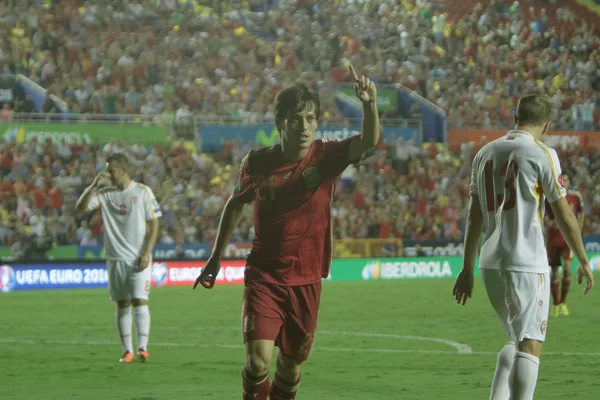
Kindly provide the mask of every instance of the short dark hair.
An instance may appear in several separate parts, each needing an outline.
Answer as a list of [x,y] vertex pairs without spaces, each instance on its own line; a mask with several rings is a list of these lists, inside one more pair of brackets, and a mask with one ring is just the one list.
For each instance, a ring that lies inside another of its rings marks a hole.
[[302,110],[308,106],[306,105],[313,105],[315,109],[315,114],[318,121],[320,114],[320,102],[318,93],[311,89],[309,89],[305,83],[297,82],[284,88],[276,96],[274,104],[274,112],[276,125],[279,127],[280,125],[290,113],[294,113]]
[[517,107],[515,118],[516,123],[522,126],[535,126],[544,124],[552,120],[554,111],[552,102],[546,95],[540,94],[530,94],[520,98]]
[[106,160],[107,163],[111,163],[115,165],[115,166],[124,170],[127,170],[129,166],[129,162],[128,159],[124,154],[120,153],[116,153],[108,156]]

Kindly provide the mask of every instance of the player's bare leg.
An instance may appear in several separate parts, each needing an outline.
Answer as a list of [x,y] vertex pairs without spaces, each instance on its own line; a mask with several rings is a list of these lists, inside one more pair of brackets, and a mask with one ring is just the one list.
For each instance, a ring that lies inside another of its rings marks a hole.
[[553,305],[551,309],[551,316],[555,317],[559,316],[559,306],[561,303],[560,277],[560,266],[551,266],[551,292],[553,301]]
[[134,356],[132,350],[133,349],[132,342],[132,327],[131,304],[130,300],[121,300],[117,301],[116,322],[121,342],[123,346],[123,357],[118,361],[125,363],[129,363],[133,361]]
[[564,262],[563,274],[561,288],[561,302],[559,306],[559,311],[560,315],[567,316],[570,314],[566,305],[566,300],[570,287],[571,277],[572,259],[565,259]]
[[143,299],[133,299],[132,302],[134,309],[134,318],[137,335],[137,345],[138,349],[137,354],[139,360],[143,362],[147,361],[149,357],[149,354],[147,350],[150,326],[150,315],[148,305],[148,301]]
[[496,369],[494,375],[491,389],[490,400],[509,400],[510,391],[509,380],[514,362],[516,351],[516,347],[515,343],[511,341],[505,345],[498,355]]
[[270,383],[268,377],[270,364],[274,347],[274,341],[270,340],[250,340],[246,342],[246,362],[242,373],[243,383],[243,400],[267,400],[270,390]]
[[276,363],[276,371],[271,390],[270,400],[289,400],[294,399],[298,390],[301,372],[302,361],[291,359],[282,355],[281,352],[278,352]]
[[510,400],[532,400],[534,394],[537,381],[539,366],[539,359],[542,347],[542,343],[536,340],[525,339],[518,343],[513,366],[510,377]]

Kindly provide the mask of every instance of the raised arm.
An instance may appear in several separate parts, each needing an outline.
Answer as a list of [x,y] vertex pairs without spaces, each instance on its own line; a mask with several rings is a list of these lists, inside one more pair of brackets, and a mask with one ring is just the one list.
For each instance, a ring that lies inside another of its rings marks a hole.
[[350,146],[349,157],[351,161],[359,160],[362,155],[373,147],[378,143],[380,134],[378,110],[376,102],[377,98],[377,91],[374,83],[364,76],[358,76],[352,65],[350,65],[350,71],[354,79],[356,96],[361,102],[363,106],[363,115],[361,136],[354,137]]
[[[80,212],[84,212],[90,210],[90,203],[96,191],[101,180],[108,179],[110,178],[107,172],[100,172],[94,179],[91,185],[86,188],[78,200],[76,204],[76,211]],[[98,205],[95,205],[93,208]]]

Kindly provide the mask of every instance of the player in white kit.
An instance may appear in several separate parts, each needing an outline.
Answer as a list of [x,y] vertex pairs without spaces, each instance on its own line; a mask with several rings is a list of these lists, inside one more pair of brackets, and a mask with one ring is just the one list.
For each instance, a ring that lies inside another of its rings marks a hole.
[[[104,226],[104,242],[108,273],[110,298],[117,303],[117,326],[125,352],[119,361],[130,364],[134,359],[132,340],[132,327],[131,304],[134,308],[134,319],[138,336],[137,347],[137,356],[140,361],[145,362],[149,357],[147,347],[150,324],[150,316],[148,306],[148,297],[151,285],[151,256],[158,232],[158,220],[161,216],[160,208],[150,188],[132,180],[127,173],[128,163],[127,157],[119,153],[107,157],[106,170],[98,175],[90,186],[84,191],[77,204],[77,210],[81,212],[101,209]],[[109,180],[112,185],[98,189],[101,181]]]
[[580,263],[578,271],[578,283],[582,283],[583,275],[587,278],[584,294],[593,287],[593,277],[584,248],[577,220],[565,198],[566,192],[561,183],[561,168],[556,152],[539,141],[548,130],[553,113],[552,103],[543,95],[530,95],[520,98],[515,117],[515,129],[483,147],[473,160],[469,212],[466,226],[463,267],[454,286],[453,294],[459,304],[465,304],[472,294],[474,266],[481,234],[485,232],[479,263],[482,278],[491,303],[497,314],[501,324],[511,341],[500,351],[493,380],[490,400],[532,400],[537,380],[542,343],[545,339],[549,311],[550,293],[549,267],[546,252],[543,228],[544,196],[548,199],[564,237]]

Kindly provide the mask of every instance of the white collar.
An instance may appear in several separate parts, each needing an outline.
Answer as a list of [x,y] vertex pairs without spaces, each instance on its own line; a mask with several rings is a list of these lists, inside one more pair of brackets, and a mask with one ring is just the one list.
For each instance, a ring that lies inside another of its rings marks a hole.
[[509,134],[525,134],[531,136],[533,139],[533,135],[530,133],[526,131],[522,130],[512,130],[507,133]]
[[135,181],[131,180],[130,184],[126,187],[123,189],[121,190],[124,192],[130,189],[135,183]]

